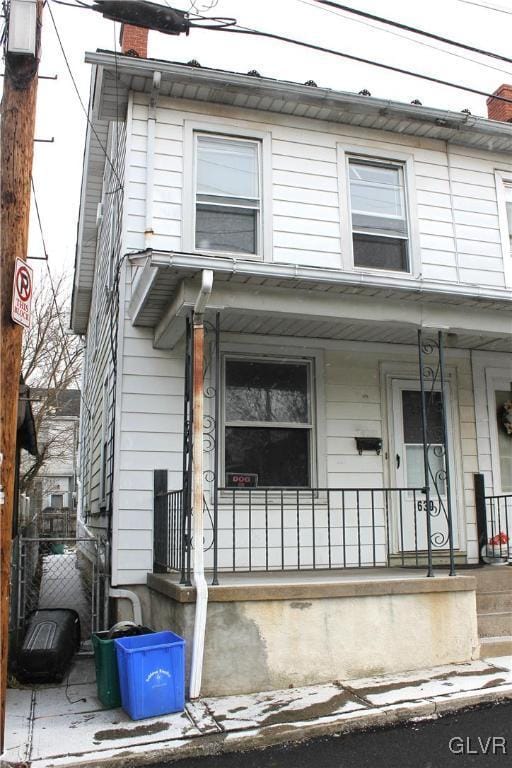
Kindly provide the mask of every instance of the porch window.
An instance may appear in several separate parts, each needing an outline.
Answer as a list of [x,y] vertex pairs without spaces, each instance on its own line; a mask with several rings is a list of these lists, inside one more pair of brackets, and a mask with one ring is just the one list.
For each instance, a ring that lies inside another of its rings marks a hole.
[[227,359],[225,363],[225,460],[226,486],[237,484],[234,476],[240,474],[252,477],[253,485],[260,487],[309,487],[311,483],[311,455],[312,425],[310,387],[311,374],[309,362],[286,362],[265,360]]
[[354,266],[397,271],[409,271],[408,240],[408,230],[406,208],[406,199],[403,164],[357,158],[349,158],[349,182],[354,260]]
[[196,136],[196,187],[195,210],[195,247],[202,250],[261,255],[261,216],[260,145],[257,141],[204,134]]

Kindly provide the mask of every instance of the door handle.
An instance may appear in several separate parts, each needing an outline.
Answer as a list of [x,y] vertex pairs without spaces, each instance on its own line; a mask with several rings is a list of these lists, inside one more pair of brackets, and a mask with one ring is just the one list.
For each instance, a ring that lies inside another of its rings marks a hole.
[[399,469],[400,467],[400,455],[398,454],[396,454],[396,468]]

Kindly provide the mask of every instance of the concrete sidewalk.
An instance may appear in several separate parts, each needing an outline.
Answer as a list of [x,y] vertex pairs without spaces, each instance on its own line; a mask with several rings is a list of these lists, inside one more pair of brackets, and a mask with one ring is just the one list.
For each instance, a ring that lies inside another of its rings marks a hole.
[[2,757],[2,766],[30,766],[34,768],[130,766],[225,751],[242,750],[316,736],[345,732],[428,717],[482,703],[512,699],[512,657],[507,656],[406,673],[256,694],[204,699],[187,704],[185,712],[134,722],[120,709],[105,711],[97,697],[93,659],[77,657],[66,680],[59,686],[43,686],[8,690],[6,734],[6,751]]

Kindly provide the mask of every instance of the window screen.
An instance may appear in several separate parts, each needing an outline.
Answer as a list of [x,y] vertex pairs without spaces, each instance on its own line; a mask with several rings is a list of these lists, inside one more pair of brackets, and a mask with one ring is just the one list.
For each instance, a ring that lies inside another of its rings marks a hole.
[[196,207],[195,242],[196,248],[208,250],[223,251],[256,255],[260,250],[260,170],[260,155],[258,142],[207,135],[197,135]]
[[356,266],[402,271],[408,271],[408,235],[403,166],[369,161],[354,158],[349,160],[349,183],[354,253],[354,262]]

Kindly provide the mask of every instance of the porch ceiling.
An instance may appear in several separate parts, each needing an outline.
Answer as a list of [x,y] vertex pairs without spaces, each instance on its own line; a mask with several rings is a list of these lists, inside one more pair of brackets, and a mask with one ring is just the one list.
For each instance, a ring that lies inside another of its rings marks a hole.
[[512,352],[512,324],[510,302],[483,300],[476,295],[444,294],[411,286],[399,288],[345,282],[340,272],[325,270],[326,275],[308,275],[307,267],[287,272],[284,264],[280,275],[276,270],[282,265],[272,265],[274,273],[260,269],[264,264],[229,262],[229,269],[218,268],[220,259],[210,259],[204,264],[187,255],[153,253],[138,255],[139,271],[135,278],[129,312],[133,325],[154,328],[154,347],[172,349],[184,333],[186,315],[193,308],[197,294],[201,268],[214,269],[214,287],[208,306],[208,313],[220,312],[222,332],[407,344],[416,344],[418,327],[442,328],[450,334],[449,344],[456,347],[493,351]]

